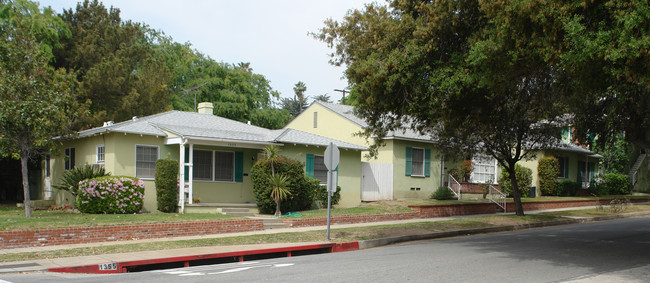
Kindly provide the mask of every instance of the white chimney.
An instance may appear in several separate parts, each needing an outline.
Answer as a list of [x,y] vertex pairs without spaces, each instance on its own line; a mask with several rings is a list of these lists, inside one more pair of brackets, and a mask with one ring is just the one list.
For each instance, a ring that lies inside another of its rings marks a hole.
[[202,102],[198,104],[198,113],[203,114],[208,114],[212,115],[213,113],[213,104],[210,102]]

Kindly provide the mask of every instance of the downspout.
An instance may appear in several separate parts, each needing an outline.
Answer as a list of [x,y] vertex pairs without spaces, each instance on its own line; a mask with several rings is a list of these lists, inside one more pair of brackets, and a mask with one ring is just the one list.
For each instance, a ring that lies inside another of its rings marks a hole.
[[441,154],[441,173],[440,171],[441,177],[440,182],[440,186],[443,187],[445,186],[444,177],[445,179],[445,163],[444,154]]

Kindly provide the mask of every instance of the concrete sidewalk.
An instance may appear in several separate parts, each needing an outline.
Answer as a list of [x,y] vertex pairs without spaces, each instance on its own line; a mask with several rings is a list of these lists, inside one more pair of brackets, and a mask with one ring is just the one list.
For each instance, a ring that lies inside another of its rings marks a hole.
[[[159,259],[211,255],[238,252],[242,253],[253,254],[257,251],[273,250],[277,251],[301,249],[300,247],[311,247],[318,245],[330,244],[326,239],[325,231],[326,226],[273,229],[260,231],[181,237],[126,241],[50,246],[0,250],[0,258],[4,255],[29,252],[43,252],[88,247],[97,247],[149,242],[158,242],[227,237],[311,231],[323,231],[323,242],[306,242],[227,246],[213,246],[127,253],[109,254],[75,257],[45,259],[15,262],[8,262],[0,263],[0,273],[34,272],[45,271],[54,268],[87,265],[95,265],[107,263],[142,261],[153,261]],[[432,222],[483,216],[494,216],[495,214],[477,215],[432,218],[350,224],[343,224],[331,225],[332,229],[386,225],[421,222]],[[358,244],[358,248],[367,248],[404,241],[454,236],[455,232],[449,233],[434,233],[427,235],[418,235],[366,241]],[[561,221],[552,225],[570,224],[627,217],[636,217],[650,215],[650,212],[645,213],[630,213],[611,217],[577,218],[573,221]],[[469,233],[473,234],[522,229],[515,227],[504,226],[506,230],[493,227],[489,229],[471,229],[471,231],[458,231],[464,234]],[[528,214],[536,214],[544,212],[595,208],[593,207],[580,207],[574,208],[558,209],[526,212]]]

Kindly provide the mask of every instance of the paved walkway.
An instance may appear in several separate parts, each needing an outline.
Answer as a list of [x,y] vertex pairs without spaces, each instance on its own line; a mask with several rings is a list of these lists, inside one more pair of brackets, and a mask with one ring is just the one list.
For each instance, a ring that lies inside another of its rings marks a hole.
[[[125,241],[49,246],[11,249],[0,250],[0,259],[4,255],[31,252],[42,252],[62,250],[86,247],[96,247],[140,243],[173,241],[241,236],[312,231],[323,231],[323,241],[312,243],[285,243],[227,246],[212,246],[163,250],[86,256],[44,259],[15,262],[6,262],[0,263],[0,274],[5,273],[46,271],[50,268],[80,265],[86,265],[125,261],[142,260],[186,256],[242,251],[291,247],[314,244],[328,243],[325,238],[326,226],[314,226],[312,227],[286,228],[257,231],[208,235],[165,238]],[[350,224],[339,224],[331,225],[332,229],[398,224],[420,222],[432,222],[475,217],[487,215],[471,215],[467,216],[441,217],[422,219],[415,219],[377,222]],[[560,209],[533,211],[525,212],[529,214],[535,214],[543,212],[595,208],[591,207],[583,207]],[[493,216],[499,214],[486,214]]]

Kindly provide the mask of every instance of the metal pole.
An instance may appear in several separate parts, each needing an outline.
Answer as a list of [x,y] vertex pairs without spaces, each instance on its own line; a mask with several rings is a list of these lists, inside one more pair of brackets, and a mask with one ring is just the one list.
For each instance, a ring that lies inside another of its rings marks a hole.
[[327,193],[328,197],[328,201],[327,220],[327,239],[329,242],[330,238],[330,230],[331,210],[331,200],[330,187],[332,184],[332,180],[333,178],[332,173],[333,172],[328,170],[328,180],[327,184],[328,188]]

